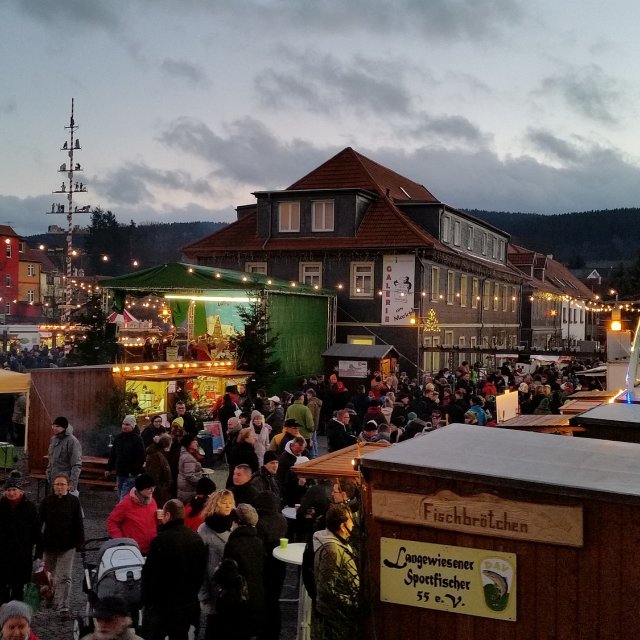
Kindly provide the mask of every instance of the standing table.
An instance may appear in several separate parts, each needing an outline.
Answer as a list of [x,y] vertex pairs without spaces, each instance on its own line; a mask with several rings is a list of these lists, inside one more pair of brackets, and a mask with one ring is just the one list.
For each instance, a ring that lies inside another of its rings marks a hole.
[[311,600],[304,586],[301,573],[303,555],[305,547],[305,543],[289,543],[287,547],[283,549],[279,546],[274,548],[273,552],[273,556],[277,559],[288,564],[292,564],[300,567],[299,586],[299,595],[296,640],[310,640],[311,634]]

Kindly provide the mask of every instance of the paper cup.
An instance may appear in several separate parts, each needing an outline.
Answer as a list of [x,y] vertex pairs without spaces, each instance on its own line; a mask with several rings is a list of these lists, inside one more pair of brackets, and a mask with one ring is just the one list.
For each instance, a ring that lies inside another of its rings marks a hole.
[[283,549],[287,548],[288,544],[288,539],[286,538],[280,538],[280,547]]

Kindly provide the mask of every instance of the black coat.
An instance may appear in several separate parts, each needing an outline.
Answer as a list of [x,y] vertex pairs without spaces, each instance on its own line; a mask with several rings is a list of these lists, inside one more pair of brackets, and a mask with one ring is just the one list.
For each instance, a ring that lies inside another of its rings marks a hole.
[[141,473],[145,459],[145,447],[140,433],[136,430],[127,433],[122,432],[115,436],[107,466],[108,471],[115,470],[116,475],[121,477],[136,476]]
[[[83,517],[79,499],[68,492],[65,496],[50,495],[45,497],[41,503],[39,511],[40,521],[43,527],[43,531],[40,545],[42,550],[56,552],[66,551],[73,548],[79,549],[84,543],[84,532]],[[41,550],[38,548],[37,555],[41,556]]]
[[243,525],[236,528],[230,535],[225,548],[223,557],[235,560],[238,565],[239,572],[246,580],[248,591],[248,612],[251,619],[251,626],[257,630],[261,628],[264,612],[264,548],[262,540],[258,537],[256,528],[251,526]]
[[297,458],[295,455],[285,451],[279,458],[279,464],[277,474],[277,479],[280,486],[280,490],[282,501],[285,506],[294,506],[300,503],[306,489],[306,486],[300,486],[298,477],[292,470]]
[[334,418],[327,425],[327,439],[329,452],[331,452],[339,450],[356,443],[355,437],[347,432],[346,427],[340,422]]
[[40,526],[35,505],[23,496],[17,506],[13,507],[7,498],[0,499],[0,556],[0,584],[27,583],[30,579],[34,554],[34,546],[40,541]]
[[207,558],[207,552],[202,537],[184,525],[184,519],[175,519],[159,527],[158,535],[152,540],[142,573],[142,600],[144,605],[166,611],[191,606],[198,603],[198,592],[203,582]]

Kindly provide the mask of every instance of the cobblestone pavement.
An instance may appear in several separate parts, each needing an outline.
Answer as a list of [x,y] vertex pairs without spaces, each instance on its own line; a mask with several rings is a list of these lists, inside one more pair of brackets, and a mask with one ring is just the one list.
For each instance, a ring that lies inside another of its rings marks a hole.
[[[106,518],[116,503],[116,494],[112,490],[97,488],[84,490],[80,496],[85,516],[84,521],[86,539],[106,536]],[[41,640],[67,640],[73,637],[73,619],[62,622],[52,610],[42,608],[33,615],[32,626]],[[71,602],[72,616],[86,615],[87,596],[82,590],[83,570],[80,554],[77,552],[74,562]],[[280,640],[294,640],[296,633],[297,605],[290,603],[281,604],[283,624]],[[297,584],[298,574],[294,567],[289,566],[282,598],[292,599],[297,597]],[[37,484],[32,480],[25,488],[30,499],[37,501]],[[215,482],[219,486],[223,486],[226,479],[226,471],[216,472]],[[201,626],[200,638],[204,638],[204,617]]]

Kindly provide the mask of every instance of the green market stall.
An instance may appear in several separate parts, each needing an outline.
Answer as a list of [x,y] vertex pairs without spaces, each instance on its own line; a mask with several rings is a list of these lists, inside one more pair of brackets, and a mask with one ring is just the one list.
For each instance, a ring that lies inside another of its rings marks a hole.
[[274,357],[281,363],[277,386],[273,391],[296,388],[302,377],[321,372],[323,368],[322,354],[331,342],[335,331],[336,294],[314,287],[258,274],[180,263],[169,263],[100,282],[105,298],[105,306],[122,313],[127,297],[144,297],[152,295],[164,298],[170,310],[174,326],[184,326],[190,339],[205,335],[214,344],[216,353],[222,359],[235,358],[230,352],[230,337],[245,329],[239,313],[257,300],[264,302],[268,320],[268,337],[278,337]]

